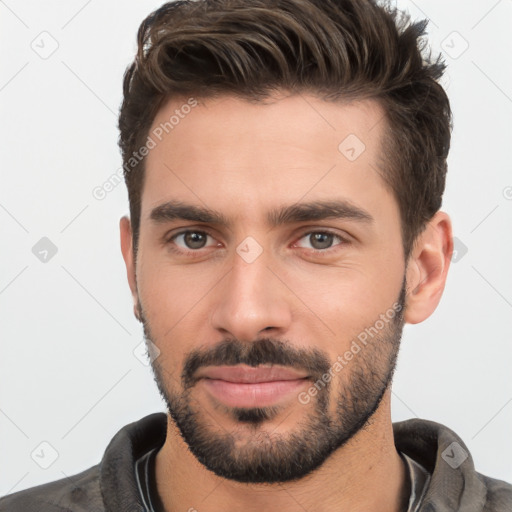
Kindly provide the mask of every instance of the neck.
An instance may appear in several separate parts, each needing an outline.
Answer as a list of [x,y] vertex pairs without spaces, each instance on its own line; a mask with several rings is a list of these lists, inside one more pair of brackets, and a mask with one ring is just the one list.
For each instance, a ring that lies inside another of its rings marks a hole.
[[395,447],[390,412],[390,389],[388,389],[379,407],[368,424],[343,446],[334,452],[316,471],[297,481],[271,484],[249,484],[232,481],[218,476],[204,467],[189,450],[172,420],[168,418],[168,428],[166,441],[156,456],[156,480],[158,492],[166,512],[190,511],[233,512],[243,509],[249,512],[264,510],[270,512],[295,512],[299,509],[329,512],[356,511],[375,512],[404,512],[407,508],[410,491],[406,467]]

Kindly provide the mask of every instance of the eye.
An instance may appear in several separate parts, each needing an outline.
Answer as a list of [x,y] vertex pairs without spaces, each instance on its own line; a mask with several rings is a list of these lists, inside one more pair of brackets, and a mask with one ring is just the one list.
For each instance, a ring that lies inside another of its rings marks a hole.
[[306,240],[310,244],[309,247],[300,243],[300,241],[295,244],[300,247],[314,249],[312,250],[318,251],[325,252],[325,250],[333,247],[333,240],[338,239],[341,243],[334,245],[340,245],[343,243],[348,243],[347,240],[336,234],[328,231],[316,231],[314,232],[310,232],[305,234],[300,240]]
[[[205,231],[197,230],[185,230],[171,236],[166,243],[172,251],[182,255],[194,256],[202,254],[201,250],[210,247],[221,247],[221,244],[215,240],[215,238]],[[340,245],[348,244],[349,241],[337,234],[327,231],[311,231],[303,235],[293,246],[308,249],[315,253],[330,253],[329,249],[332,249]]]
[[193,252],[205,248],[208,238],[215,240],[209,234],[203,231],[189,230],[187,231],[183,231],[174,235],[170,238],[168,242],[171,242],[176,245],[183,251],[179,252]]

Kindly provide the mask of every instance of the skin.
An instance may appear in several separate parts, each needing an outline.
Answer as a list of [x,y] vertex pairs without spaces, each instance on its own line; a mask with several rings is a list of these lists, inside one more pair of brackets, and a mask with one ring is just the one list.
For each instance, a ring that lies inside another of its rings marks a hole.
[[[129,217],[120,220],[121,246],[134,303],[134,314],[140,319],[141,311],[161,354],[155,362],[167,389],[178,394],[182,391],[180,377],[186,357],[192,349],[209,349],[229,337],[248,343],[266,336],[284,340],[296,348],[320,350],[332,362],[350,348],[351,341],[394,305],[405,279],[408,286],[403,321],[412,324],[422,322],[434,312],[443,293],[453,247],[450,217],[439,210],[416,241],[408,262],[404,262],[398,204],[378,172],[382,133],[387,129],[382,107],[371,99],[345,104],[328,103],[310,95],[281,95],[266,104],[254,104],[229,96],[200,101],[148,155],[142,200],[139,247],[135,263]],[[209,512],[243,510],[266,511],[401,511],[406,509],[410,490],[404,465],[394,446],[390,407],[391,389],[387,389],[370,421],[324,461],[318,469],[297,481],[266,484],[242,483],[216,475],[196,459],[181,436],[176,424],[169,417],[167,438],[156,459],[156,481],[165,511],[205,510]],[[227,408],[215,406],[204,387],[197,384],[188,397],[214,431],[237,432],[239,441],[249,446],[255,434],[277,433],[285,437],[298,429],[298,424],[315,410],[294,398],[283,401],[278,414],[251,430],[250,425],[238,424]],[[265,218],[270,209],[301,202],[345,198],[372,215],[371,225],[350,219],[330,219],[296,222],[271,228]],[[174,199],[219,211],[232,222],[229,227],[182,220],[155,223],[149,218],[152,208]],[[170,236],[185,228],[208,232],[211,236],[195,257],[171,251],[170,247],[187,251],[183,236],[169,243]],[[367,149],[352,162],[337,147],[349,134],[356,134]],[[348,240],[348,244],[334,237],[331,247],[314,252],[309,233],[327,230]],[[250,235],[264,251],[249,264],[235,250]],[[332,387],[343,392],[357,364],[358,355],[332,378]],[[172,98],[158,113],[152,127],[166,121],[187,99]],[[335,415],[335,396],[330,394],[329,414]],[[376,368],[386,364],[377,360]]]

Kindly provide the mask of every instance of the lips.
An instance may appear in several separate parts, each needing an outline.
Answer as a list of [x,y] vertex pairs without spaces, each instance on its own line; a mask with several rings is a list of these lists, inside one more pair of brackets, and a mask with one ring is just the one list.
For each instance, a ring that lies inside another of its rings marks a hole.
[[198,378],[221,380],[234,383],[239,383],[252,384],[279,381],[289,381],[308,378],[307,374],[293,369],[276,366],[266,367],[252,367],[243,365],[237,366],[226,366],[208,367],[198,372]]
[[211,398],[217,402],[221,402],[229,407],[264,407],[292,400],[304,387],[309,377],[305,374],[293,369],[275,366],[267,367],[252,367],[244,365],[238,366],[229,366],[207,367],[197,372],[199,387],[206,391]]

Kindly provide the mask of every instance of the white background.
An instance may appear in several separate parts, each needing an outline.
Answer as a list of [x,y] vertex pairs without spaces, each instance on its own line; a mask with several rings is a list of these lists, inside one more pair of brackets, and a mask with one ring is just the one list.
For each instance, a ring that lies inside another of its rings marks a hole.
[[[144,16],[161,4],[155,1],[79,0],[41,2],[8,0],[0,2],[1,69],[0,74],[1,133],[0,250],[0,495],[72,475],[98,463],[108,442],[121,427],[152,412],[165,410],[150,371],[133,353],[142,340],[142,326],[135,320],[119,244],[118,219],[128,212],[127,192],[122,182],[100,202],[92,196],[93,188],[105,182],[121,166],[116,127],[123,72],[135,53],[135,33]],[[406,327],[394,385],[393,421],[419,417],[444,423],[460,435],[471,451],[479,472],[512,482],[512,378],[512,269],[512,193],[511,152],[512,114],[512,0],[399,1],[416,19],[430,17],[429,37],[435,53],[444,49],[449,69],[445,82],[452,104],[455,125],[443,209],[451,215],[455,235],[468,249],[451,267],[444,296],[435,314],[422,324]],[[48,237],[59,251],[45,264],[31,250],[42,237]],[[49,464],[53,451],[41,442],[48,442],[59,455],[47,470],[42,468],[31,458],[32,451],[44,449]],[[32,47],[46,53],[58,44],[56,51],[43,60]]]

